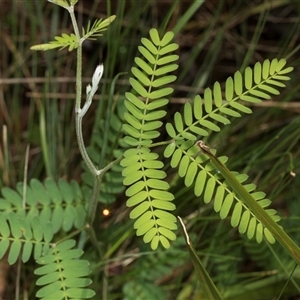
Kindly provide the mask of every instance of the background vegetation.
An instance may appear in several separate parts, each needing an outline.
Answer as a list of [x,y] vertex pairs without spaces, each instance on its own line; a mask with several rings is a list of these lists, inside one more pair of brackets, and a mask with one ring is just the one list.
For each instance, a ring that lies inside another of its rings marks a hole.
[[[141,38],[147,35],[150,28],[155,27],[161,31],[174,30],[179,48],[179,61],[178,78],[169,108],[169,119],[187,101],[217,80],[221,83],[236,71],[268,58],[288,58],[288,64],[295,67],[291,80],[279,96],[251,107],[254,113],[235,120],[221,133],[212,133],[207,142],[221,154],[229,157],[228,168],[249,174],[260,190],[265,191],[283,218],[282,224],[297,242],[299,235],[300,138],[299,65],[300,4],[296,1],[283,0],[277,1],[230,1],[157,1],[151,0],[93,1],[83,0],[77,6],[78,17],[84,26],[87,21],[116,14],[117,18],[103,37],[94,42],[86,42],[84,50],[84,81],[88,82],[98,62],[104,62],[105,72],[98,100],[93,102],[92,108],[84,120],[85,140],[102,164],[112,159],[112,151],[101,152],[101,132],[105,132],[104,121],[108,99],[117,100],[112,118],[123,119],[118,103],[124,100],[124,92],[129,90],[128,74],[119,77],[112,92],[112,80],[120,72],[129,72]],[[15,187],[17,182],[34,178],[73,179],[89,189],[89,177],[84,170],[75,140],[74,120],[75,76],[75,53],[48,51],[44,53],[29,51],[30,46],[50,40],[55,35],[70,31],[72,27],[66,11],[45,1],[15,1],[0,1],[1,35],[0,58],[0,187]],[[103,258],[99,261],[94,255],[92,247],[85,249],[85,256],[92,264],[93,289],[104,299],[200,299],[198,285],[182,234],[168,251],[153,252],[135,235],[129,219],[122,188],[115,182],[102,196],[97,214],[98,238],[102,242]],[[184,218],[194,245],[215,282],[227,299],[277,299],[295,265],[276,243],[273,247],[250,242],[233,230],[228,221],[221,221],[210,206],[204,205],[201,198],[195,198],[192,191],[184,186],[180,178],[173,175],[172,169],[166,168],[177,208],[176,214]],[[34,262],[8,267],[4,260],[0,269],[0,286],[3,300],[15,299],[15,291],[19,291],[20,299],[34,299],[34,283],[36,279],[32,272]],[[293,279],[289,281],[280,299],[292,299],[300,294],[300,272],[296,269]],[[106,217],[101,212],[107,207],[111,214]],[[116,135],[120,128],[110,128]]]

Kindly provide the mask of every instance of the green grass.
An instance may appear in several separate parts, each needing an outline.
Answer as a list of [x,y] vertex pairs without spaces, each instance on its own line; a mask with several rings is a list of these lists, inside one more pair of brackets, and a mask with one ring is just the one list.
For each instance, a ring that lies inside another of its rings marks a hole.
[[[140,38],[148,33],[150,28],[155,27],[162,31],[174,29],[179,46],[180,64],[174,95],[169,106],[170,118],[175,111],[181,110],[182,104],[216,81],[224,84],[225,79],[237,70],[268,58],[279,57],[289,57],[288,64],[295,67],[291,80],[280,96],[252,107],[254,113],[233,121],[221,134],[213,133],[207,141],[218,153],[229,157],[228,168],[247,173],[260,190],[265,191],[283,217],[283,225],[296,241],[299,236],[299,215],[300,158],[299,51],[299,20],[300,6],[294,1],[178,1],[143,1],[143,5],[136,5],[136,1],[84,1],[78,7],[78,16],[85,26],[88,19],[105,17],[114,13],[118,16],[99,41],[91,42],[84,47],[83,70],[84,83],[88,82],[97,64],[103,61],[105,69],[98,100],[84,119],[84,136],[87,145],[94,147],[98,139],[96,133],[101,121],[107,114],[107,105],[114,99],[123,100],[124,92],[129,90],[128,78]],[[25,156],[26,146],[30,147],[27,179],[37,178],[43,181],[46,177],[72,179],[82,182],[81,175],[83,171],[81,159],[75,140],[74,117],[75,87],[75,53],[69,53],[65,50],[60,51],[34,52],[29,50],[30,46],[44,42],[65,31],[70,32],[71,26],[68,16],[63,10],[44,1],[12,1],[10,11],[0,20],[3,33],[1,49],[0,146],[0,187],[11,186],[24,179]],[[103,252],[101,261],[94,255],[92,247],[86,249],[85,257],[92,263],[94,288],[103,299],[137,299],[136,294],[143,295],[152,292],[156,299],[199,299],[198,284],[182,235],[168,251],[151,252],[134,234],[123,194],[119,192],[116,202],[107,205],[101,204],[99,209],[96,228]],[[193,196],[192,190],[185,187],[181,179],[175,176],[171,168],[166,166],[172,191],[175,195],[177,208],[176,214],[184,218],[193,243],[205,266],[226,299],[247,299],[241,287],[247,287],[247,297],[254,299],[270,299],[278,297],[294,266],[276,243],[271,250],[263,245],[264,252],[257,246],[247,241],[231,228],[227,220],[221,221],[210,206],[204,205],[202,200]],[[32,272],[33,262],[21,268],[21,291],[29,292],[29,300],[34,298],[34,277],[26,281],[26,276]],[[292,295],[299,295],[299,273],[297,269],[280,299],[288,299]],[[113,78],[120,72],[128,72],[118,77],[112,95],[111,90]],[[111,211],[111,216],[103,217],[100,210],[107,206]],[[16,267],[12,267],[9,272],[17,272]],[[7,286],[7,295],[13,291]],[[6,279],[11,277],[8,272]]]

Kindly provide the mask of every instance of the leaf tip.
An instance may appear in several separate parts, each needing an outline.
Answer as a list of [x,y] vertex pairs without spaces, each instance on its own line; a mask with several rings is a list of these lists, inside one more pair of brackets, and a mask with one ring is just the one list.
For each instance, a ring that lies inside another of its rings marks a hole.
[[177,216],[177,217],[179,220],[181,224],[184,231],[184,232],[186,239],[187,244],[190,245],[190,241],[189,236],[186,229],[185,225],[182,219],[180,218],[182,217]]

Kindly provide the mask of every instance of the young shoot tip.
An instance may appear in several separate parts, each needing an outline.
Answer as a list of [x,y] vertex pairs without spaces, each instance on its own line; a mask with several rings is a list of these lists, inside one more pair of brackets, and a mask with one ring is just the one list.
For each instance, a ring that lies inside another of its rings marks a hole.
[[93,87],[97,87],[100,81],[103,74],[104,68],[103,64],[99,64],[96,68],[92,78],[92,85]]

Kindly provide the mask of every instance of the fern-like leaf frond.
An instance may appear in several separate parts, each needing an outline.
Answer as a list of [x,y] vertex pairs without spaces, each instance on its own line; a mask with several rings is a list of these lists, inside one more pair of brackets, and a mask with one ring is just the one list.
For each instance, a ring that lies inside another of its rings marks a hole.
[[71,51],[78,48],[79,44],[79,41],[75,35],[75,34],[72,33],[69,35],[65,33],[64,33],[60,36],[55,36],[54,41],[51,41],[48,43],[43,44],[35,45],[30,48],[32,50],[40,50],[44,51],[57,48],[60,48],[61,51],[63,49],[69,46],[68,51]]
[[143,235],[146,243],[151,243],[151,248],[156,249],[160,243],[167,249],[170,245],[169,240],[173,240],[177,237],[172,231],[177,229],[176,219],[169,211],[175,210],[175,205],[171,202],[174,197],[168,190],[170,185],[164,181],[166,174],[162,169],[164,164],[158,160],[158,155],[151,152],[149,148],[153,142],[160,134],[159,129],[163,123],[159,120],[167,114],[163,108],[168,102],[167,96],[174,92],[172,88],[165,86],[175,80],[176,76],[168,74],[177,69],[178,65],[174,63],[179,57],[172,52],[178,48],[177,44],[171,42],[174,36],[172,32],[167,32],[161,40],[156,29],[150,29],[150,39],[142,38],[139,50],[141,57],[135,58],[136,67],[131,68],[133,76],[129,80],[135,93],[131,92],[126,93],[125,107],[127,111],[124,115],[126,122],[123,127],[126,135],[123,140],[132,148],[125,151],[121,164],[123,167],[124,185],[129,186],[125,192],[128,197],[127,206],[135,207],[130,214],[131,219],[136,219],[134,226],[137,231],[137,235]]
[[91,40],[96,38],[97,37],[102,36],[102,32],[105,31],[110,24],[111,23],[115,20],[116,16],[114,15],[113,15],[109,17],[103,20],[104,19],[99,19],[94,22],[92,26],[90,22],[88,23],[86,31],[83,27],[82,30],[82,39],[89,39]]
[[[171,158],[171,166],[174,168],[178,167],[178,173],[180,177],[184,178],[184,182],[187,187],[194,185],[194,192],[197,197],[203,195],[203,201],[207,204],[213,200],[213,207],[216,212],[220,214],[220,219],[225,219],[230,215],[230,222],[233,227],[238,227],[239,232],[242,234],[246,233],[249,239],[255,238],[260,244],[264,236],[270,244],[275,242],[275,238],[252,211],[243,200],[227,183],[213,164],[204,153],[199,153],[199,148],[191,141],[176,140],[175,142],[167,146],[164,153],[165,157]],[[233,173],[236,178],[257,202],[274,221],[278,222],[280,219],[275,210],[266,208],[272,203],[269,199],[265,199],[265,193],[256,191],[256,184],[244,184],[248,177],[246,174],[240,174],[236,172]],[[224,156],[217,158],[224,165],[228,159]]]
[[177,112],[174,116],[174,125],[170,123],[166,123],[166,129],[170,137],[174,139],[187,139],[195,141],[199,139],[199,136],[207,136],[210,131],[220,131],[220,126],[230,124],[229,117],[240,117],[242,113],[252,113],[251,109],[245,104],[250,103],[258,103],[265,99],[270,99],[272,95],[279,95],[278,87],[283,87],[286,85],[281,81],[286,81],[290,79],[286,74],[292,71],[293,67],[285,67],[286,59],[273,59],[272,61],[266,60],[261,64],[260,62],[256,63],[254,68],[247,67],[243,75],[238,70],[233,77],[227,78],[225,85],[224,100],[223,98],[220,83],[216,82],[212,88],[205,89],[203,97],[197,95],[194,99],[193,104],[187,103],[184,106],[184,110],[183,114]]
[[53,49],[58,48],[61,50],[69,46],[68,51],[71,51],[78,48],[79,44],[83,41],[87,39],[93,39],[102,35],[101,33],[106,30],[110,23],[113,22],[116,17],[117,16],[113,15],[104,20],[100,19],[95,21],[92,26],[88,23],[87,29],[82,28],[82,36],[80,40],[73,33],[69,34],[64,33],[60,36],[55,36],[53,41],[51,41],[48,43],[41,44],[30,47],[31,50],[44,51]]
[[65,240],[67,241],[52,245],[52,247],[46,255],[36,260],[38,264],[43,265],[34,271],[35,274],[40,276],[36,283],[38,286],[42,286],[35,295],[42,300],[59,299],[85,299],[92,298],[96,292],[86,287],[91,284],[90,278],[86,278],[90,273],[89,262],[85,260],[79,259],[83,252],[81,249],[72,249],[75,245],[75,240]]
[[53,236],[53,231],[50,222],[43,226],[42,225],[38,217],[33,217],[30,223],[23,219],[18,217],[15,213],[11,212],[7,215],[1,214],[0,217],[0,260],[8,251],[8,264],[14,264],[20,255],[23,262],[27,262],[33,253],[35,259],[39,258],[43,253],[47,253],[51,241]]
[[130,219],[136,219],[133,227],[137,230],[136,234],[139,236],[144,235],[143,239],[145,243],[151,242],[151,248],[155,250],[160,242],[167,249],[170,245],[169,240],[175,240],[176,236],[172,231],[177,229],[176,219],[169,211],[175,210],[175,206],[171,201],[175,198],[168,190],[170,185],[163,180],[166,176],[165,172],[161,170],[163,166],[162,162],[158,160],[158,154],[150,152],[150,148],[140,148],[127,150],[121,163],[124,168],[123,172],[124,180],[123,185],[130,186],[126,191],[126,196],[129,197],[126,203],[127,207],[135,207],[130,214]]
[[6,187],[1,190],[3,198],[0,198],[0,216],[5,215],[12,211],[16,213],[17,216],[24,219],[30,223],[33,217],[38,216],[42,224],[45,225],[50,221],[53,225],[54,234],[61,229],[68,231],[74,227],[77,228],[81,228],[84,224],[86,216],[86,207],[87,203],[84,201],[85,197],[82,192],[77,182],[73,181],[69,183],[62,179],[59,180],[57,184],[53,179],[46,179],[43,185],[38,179],[32,179],[26,187],[26,195],[24,195],[24,183],[18,183],[16,189],[16,190]]
[[[245,203],[220,176],[212,162],[207,162],[208,156],[199,153],[199,148],[194,145],[199,136],[207,136],[210,131],[220,131],[220,125],[225,125],[230,123],[229,117],[240,117],[242,113],[251,113],[251,109],[243,103],[257,103],[279,93],[278,87],[284,87],[283,81],[289,80],[287,73],[291,72],[293,68],[285,67],[286,61],[274,59],[271,61],[267,60],[262,63],[256,63],[253,69],[248,67],[243,75],[238,71],[226,80],[225,86],[224,99],[223,98],[220,84],[216,82],[212,89],[208,88],[204,91],[203,99],[199,96],[195,97],[193,104],[185,103],[183,113],[176,112],[174,116],[174,124],[166,123],[166,131],[173,140],[165,149],[164,156],[171,159],[171,166],[178,169],[179,175],[184,178],[184,183],[188,187],[194,184],[194,192],[197,197],[203,194],[204,203],[208,203],[214,198],[214,208],[223,220],[231,213],[231,225],[238,228],[240,233],[247,233],[249,240],[255,236],[257,242],[261,242],[264,236],[271,243],[275,242],[274,237]],[[274,221],[278,222],[280,218],[276,215],[276,211],[269,209],[265,209],[270,203],[263,192],[255,192],[256,185],[251,184],[242,186]],[[240,183],[246,178],[246,174],[235,174]],[[227,157],[217,158],[221,163],[225,164]]]

